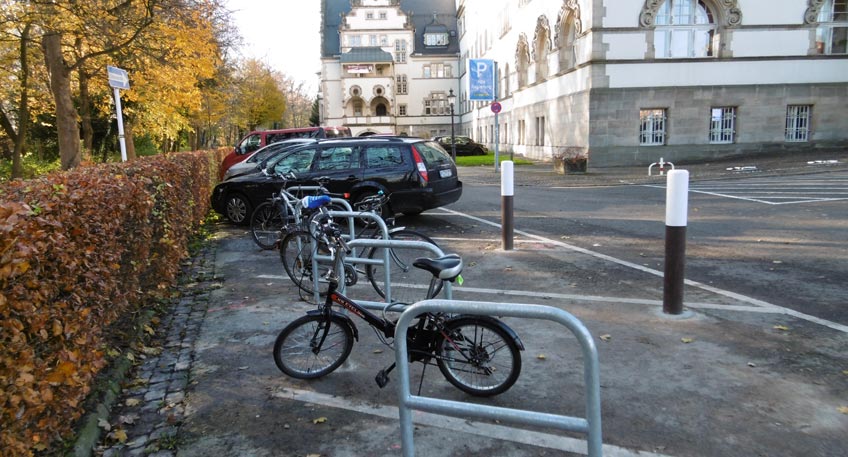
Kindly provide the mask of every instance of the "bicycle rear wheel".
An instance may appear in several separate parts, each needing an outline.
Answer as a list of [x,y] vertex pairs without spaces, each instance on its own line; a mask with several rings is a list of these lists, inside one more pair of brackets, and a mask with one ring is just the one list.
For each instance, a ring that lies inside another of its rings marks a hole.
[[[298,230],[287,234],[280,244],[281,261],[287,274],[297,287],[309,294],[313,294],[314,287],[312,263],[313,249],[317,244],[317,253],[328,256],[329,252],[324,243],[320,243],[313,235],[306,231]],[[318,264],[319,294],[324,295],[329,287],[329,282],[324,278],[329,270],[329,262]]]
[[447,380],[456,387],[469,394],[484,397],[497,395],[506,391],[515,383],[519,376],[522,364],[518,346],[512,337],[496,323],[473,316],[462,316],[446,322],[444,330],[438,338],[436,344],[437,365]]
[[340,317],[332,316],[328,319],[322,315],[308,315],[297,319],[285,327],[276,339],[273,352],[275,363],[282,372],[289,376],[300,379],[313,379],[327,375],[339,367],[350,354],[354,340],[353,332],[348,324]]
[[282,231],[286,227],[286,222],[277,205],[271,202],[264,202],[255,209],[250,219],[251,234],[255,243],[264,250],[268,250],[273,249],[280,238]]
[[[442,282],[438,283],[432,295],[427,297],[430,281],[433,277],[429,272],[412,266],[415,259],[422,257],[433,257],[434,253],[425,248],[389,248],[389,264],[391,301],[398,303],[412,303],[437,296],[442,288]],[[377,265],[367,264],[366,269],[366,276],[380,297],[386,299],[385,282],[385,265]],[[432,239],[418,232],[410,230],[399,230],[389,234],[392,240],[420,241],[438,246]],[[383,260],[385,248],[374,247],[369,251],[368,258],[374,260]]]

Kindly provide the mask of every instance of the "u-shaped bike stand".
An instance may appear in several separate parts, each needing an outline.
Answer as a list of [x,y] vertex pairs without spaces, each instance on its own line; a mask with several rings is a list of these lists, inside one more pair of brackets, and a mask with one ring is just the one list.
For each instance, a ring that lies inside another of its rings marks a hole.
[[[412,305],[403,312],[397,325],[394,342],[399,381],[398,386],[399,410],[403,457],[413,457],[415,453],[413,438],[412,409],[462,418],[491,419],[518,424],[552,428],[564,431],[572,431],[587,434],[588,456],[593,457],[602,457],[601,415],[598,354],[593,338],[582,322],[568,312],[554,307],[537,305],[446,300],[425,300]],[[409,381],[409,362],[407,356],[407,330],[415,317],[426,312],[442,312],[452,314],[468,314],[506,316],[550,320],[564,325],[576,336],[582,350],[584,365],[584,380],[586,392],[586,418],[581,418],[462,402],[411,395]]]

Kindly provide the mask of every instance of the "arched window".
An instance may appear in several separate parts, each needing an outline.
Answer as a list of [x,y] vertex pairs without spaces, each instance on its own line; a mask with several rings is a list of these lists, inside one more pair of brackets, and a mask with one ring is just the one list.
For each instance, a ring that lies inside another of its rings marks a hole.
[[710,57],[715,55],[714,48],[714,40],[716,29],[716,22],[713,13],[703,0],[665,0],[656,13],[654,38],[655,54],[656,58],[685,58]]
[[376,106],[376,115],[379,116],[386,116],[387,114],[387,108],[385,104],[381,103]]
[[528,85],[528,76],[530,61],[530,54],[526,36],[522,34],[519,39],[516,51],[517,83],[519,89]]
[[561,70],[573,68],[576,64],[576,52],[575,47],[579,24],[576,17],[572,14],[564,17],[560,25],[560,32],[558,45],[559,49],[559,61]]
[[548,75],[548,56],[551,50],[550,41],[550,32],[547,18],[544,16],[540,16],[537,21],[537,25],[534,40],[534,59],[536,63],[535,71],[536,81],[539,82],[544,81]]
[[816,49],[819,54],[844,54],[848,53],[848,0],[825,0],[824,4],[822,5],[817,18],[818,26],[816,30]]

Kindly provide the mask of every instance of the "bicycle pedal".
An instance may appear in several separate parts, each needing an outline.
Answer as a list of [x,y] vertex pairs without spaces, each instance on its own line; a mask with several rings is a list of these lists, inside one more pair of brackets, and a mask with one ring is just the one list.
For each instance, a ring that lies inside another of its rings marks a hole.
[[389,378],[385,370],[382,370],[376,375],[375,380],[377,384],[381,389],[385,387],[389,382]]

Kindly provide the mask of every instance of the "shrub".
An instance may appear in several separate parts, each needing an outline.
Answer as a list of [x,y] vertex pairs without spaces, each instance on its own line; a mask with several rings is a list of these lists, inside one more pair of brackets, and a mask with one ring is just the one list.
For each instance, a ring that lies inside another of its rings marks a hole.
[[69,435],[73,424],[83,413],[80,405],[90,391],[95,375],[106,366],[105,343],[110,326],[140,310],[150,298],[165,294],[174,281],[190,235],[206,215],[221,151],[168,154],[144,158],[122,164],[107,164],[54,173],[32,180],[0,183],[0,387],[0,447],[6,455],[30,455]]

